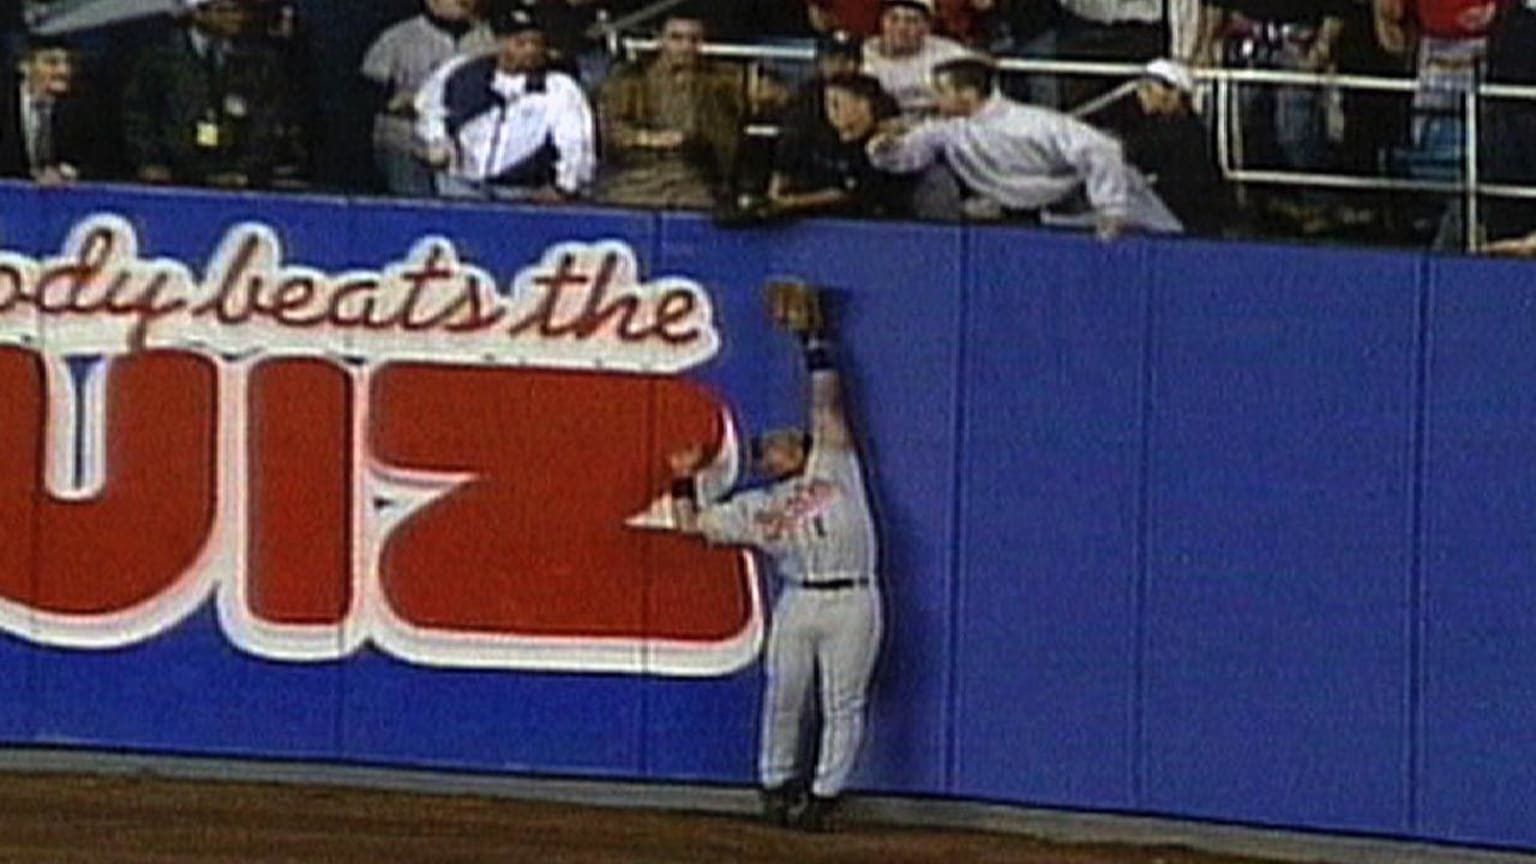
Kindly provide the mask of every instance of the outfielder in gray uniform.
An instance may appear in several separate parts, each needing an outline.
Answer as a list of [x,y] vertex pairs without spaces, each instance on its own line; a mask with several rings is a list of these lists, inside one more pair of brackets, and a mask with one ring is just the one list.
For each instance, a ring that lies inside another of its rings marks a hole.
[[[819,298],[814,289],[796,282],[769,285],[770,312],[778,324],[802,339],[809,378],[811,430],[783,429],[762,435],[757,442],[759,469],[773,481],[768,486],[744,491],[721,502],[698,502],[694,478],[703,457],[699,447],[672,456],[674,514],[680,529],[701,534],[709,543],[752,546],[772,558],[783,582],[768,633],[759,768],[765,817],[771,822],[818,831],[830,830],[839,797],[847,785],[862,737],[866,696],[881,636],[881,612],[876,573],[876,538],[859,459],[845,414],[840,377],[831,362],[831,342],[824,337]],[[798,766],[802,721],[812,685],[819,680],[822,711],[818,760],[808,788]]]

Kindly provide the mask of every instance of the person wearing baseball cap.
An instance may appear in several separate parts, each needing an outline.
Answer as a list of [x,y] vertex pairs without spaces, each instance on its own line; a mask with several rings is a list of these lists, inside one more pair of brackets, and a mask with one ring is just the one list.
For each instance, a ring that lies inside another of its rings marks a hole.
[[147,48],[130,74],[123,96],[122,117],[126,154],[140,181],[240,188],[266,185],[278,151],[279,129],[284,113],[284,70],[276,54],[267,47],[246,39],[250,4],[241,0],[183,0],[183,27],[162,43]]
[[1168,98],[1179,98],[1186,102],[1191,102],[1196,86],[1193,74],[1185,64],[1175,60],[1160,57],[1148,63],[1143,71],[1140,81],[1166,89]]
[[553,202],[583,195],[596,170],[595,121],[583,90],[568,74],[548,69],[548,50],[542,23],[529,7],[516,0],[498,0],[487,9],[486,20],[497,40],[495,53],[454,59],[432,75],[417,97],[418,131],[428,163],[438,171],[438,193],[447,197]]
[[852,31],[837,29],[818,35],[815,44],[814,76],[799,86],[779,115],[779,126],[784,129],[803,129],[825,120],[824,96],[824,86],[827,81],[839,76],[857,73],[860,69],[863,39]]
[[839,28],[821,34],[816,38],[815,53],[818,74],[827,79],[833,75],[857,72],[862,59],[863,37],[852,31]]
[[1177,61],[1161,57],[1148,63],[1137,81],[1132,108],[1115,129],[1121,139],[1126,159],[1146,177],[1152,189],[1191,233],[1215,236],[1232,227],[1235,215],[1230,193],[1217,170],[1210,131],[1195,109],[1196,81],[1189,67]]

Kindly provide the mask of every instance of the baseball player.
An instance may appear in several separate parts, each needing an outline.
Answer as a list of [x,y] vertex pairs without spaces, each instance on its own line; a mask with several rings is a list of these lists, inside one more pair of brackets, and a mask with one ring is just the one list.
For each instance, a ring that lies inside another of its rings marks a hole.
[[[862,736],[865,701],[882,629],[876,570],[876,537],[858,457],[849,429],[818,292],[801,283],[773,283],[767,294],[774,322],[802,339],[810,391],[811,430],[783,429],[763,434],[754,445],[760,470],[772,480],[766,487],[743,491],[721,502],[699,502],[695,478],[702,461],[702,448],[694,447],[671,456],[673,516],[680,530],[701,534],[709,543],[748,545],[774,559],[783,587],[774,610],[767,645],[759,767],[764,815],[772,823],[818,831],[831,830],[839,798],[849,779]],[[819,681],[822,710],[819,756],[809,785],[797,766],[803,715],[813,682]]]

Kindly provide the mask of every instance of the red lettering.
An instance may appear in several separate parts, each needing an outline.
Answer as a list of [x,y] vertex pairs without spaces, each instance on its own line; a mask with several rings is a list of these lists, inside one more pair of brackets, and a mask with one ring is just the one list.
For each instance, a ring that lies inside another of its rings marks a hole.
[[557,325],[554,320],[564,290],[568,287],[579,287],[587,282],[587,277],[575,271],[574,256],[568,254],[562,256],[553,275],[534,277],[531,284],[544,290],[544,297],[541,303],[522,320],[512,325],[508,332],[513,338],[530,330],[536,330],[541,337],[557,337],[573,330],[575,324]]
[[481,331],[495,326],[507,315],[503,308],[495,308],[488,312],[482,309],[482,300],[479,280],[472,275],[466,274],[464,280],[464,290],[457,299],[437,316],[424,323],[427,328],[443,322],[448,322],[444,328],[445,332],[456,333]]
[[665,342],[672,345],[687,344],[698,339],[701,335],[699,328],[695,326],[675,332],[670,328],[674,325],[687,320],[696,313],[697,301],[692,292],[684,290],[674,290],[665,294],[658,305],[655,324],[651,331]]
[[418,269],[405,271],[400,278],[411,286],[399,314],[398,319],[403,329],[409,332],[429,329],[439,323],[443,319],[439,318],[429,321],[418,321],[415,317],[417,304],[423,294],[433,282],[449,280],[455,273],[440,263],[443,256],[442,248],[434,245],[431,250],[427,259]]
[[464,632],[560,636],[717,640],[740,632],[751,614],[746,568],[734,550],[708,549],[686,538],[626,528],[624,519],[645,507],[665,486],[665,454],[695,441],[721,441],[721,405],[700,388],[678,378],[543,371],[458,369],[400,364],[379,371],[371,396],[371,450],[378,460],[397,469],[476,474],[476,478],[417,513],[392,534],[383,549],[380,578],[383,594],[397,615],[416,626]]
[[[336,326],[345,328],[358,327],[366,327],[374,314],[375,308],[374,293],[378,288],[378,280],[368,279],[361,279],[343,283],[332,296],[328,313],[328,320]],[[356,317],[347,317],[342,308],[343,303],[358,294],[363,295]]]
[[[40,311],[52,314],[73,311],[83,311],[78,304],[80,296],[86,288],[100,273],[104,263],[110,256],[114,245],[112,233],[103,229],[98,229],[89,233],[82,243],[75,262],[57,264],[45,269],[40,276],[34,292],[35,304]],[[50,295],[56,288],[58,294]]]
[[270,301],[262,310],[277,322],[288,326],[301,327],[312,326],[321,322],[325,318],[324,313],[297,314],[313,302],[317,291],[315,280],[307,276],[294,276],[283,280],[273,293]]
[[100,494],[90,501],[60,501],[44,489],[42,460],[47,397],[40,358],[28,352],[0,348],[0,425],[0,547],[0,595],[45,612],[72,615],[97,615],[127,610],[164,593],[192,568],[210,533],[215,503],[215,377],[210,363],[191,354],[159,351],[139,353],[114,362],[108,377],[106,484]]
[[[252,298],[259,293],[263,280],[257,273],[246,276],[261,245],[260,237],[248,233],[240,244],[233,260],[225,271],[216,292],[208,299],[192,309],[191,314],[196,317],[212,315],[222,324],[239,324],[252,317]],[[244,293],[244,308],[239,307],[242,282],[250,284]]]
[[25,277],[19,268],[13,265],[5,264],[0,264],[0,314],[6,314],[16,307],[24,298],[23,287],[25,283]]
[[108,308],[115,314],[131,314],[137,317],[128,339],[130,347],[136,350],[143,348],[147,341],[149,329],[155,321],[172,314],[186,306],[186,302],[180,299],[162,300],[162,296],[172,277],[164,272],[152,277],[139,296],[124,300],[117,295],[116,289],[120,283],[115,283],[113,295],[108,298]]
[[352,536],[352,381],[344,370],[318,360],[286,360],[261,363],[251,371],[248,408],[250,435],[248,445],[250,479],[248,600],[252,613],[266,621],[285,624],[340,624],[351,604]]

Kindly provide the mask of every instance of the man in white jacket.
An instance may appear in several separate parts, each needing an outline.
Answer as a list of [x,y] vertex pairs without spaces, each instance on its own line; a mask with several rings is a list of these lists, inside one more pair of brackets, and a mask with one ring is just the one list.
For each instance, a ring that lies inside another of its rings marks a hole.
[[995,67],[983,59],[958,59],[937,66],[934,78],[938,109],[943,118],[908,130],[890,130],[877,135],[869,143],[870,160],[876,168],[897,173],[921,172],[942,158],[971,194],[964,208],[971,218],[1011,217],[1038,220],[1047,207],[1063,204],[1083,193],[1092,209],[1098,236],[1109,240],[1128,228],[1157,232],[1178,232],[1183,227],[1124,159],[1120,144],[1105,133],[1059,112],[1016,102],[997,93]]
[[545,37],[539,24],[526,9],[506,1],[492,9],[487,19],[497,38],[497,50],[492,54],[454,59],[439,69],[423,87],[417,99],[418,132],[430,165],[437,169],[438,194],[447,197],[553,202],[581,196],[595,173],[595,125],[591,108],[580,86],[566,74],[548,69]]

